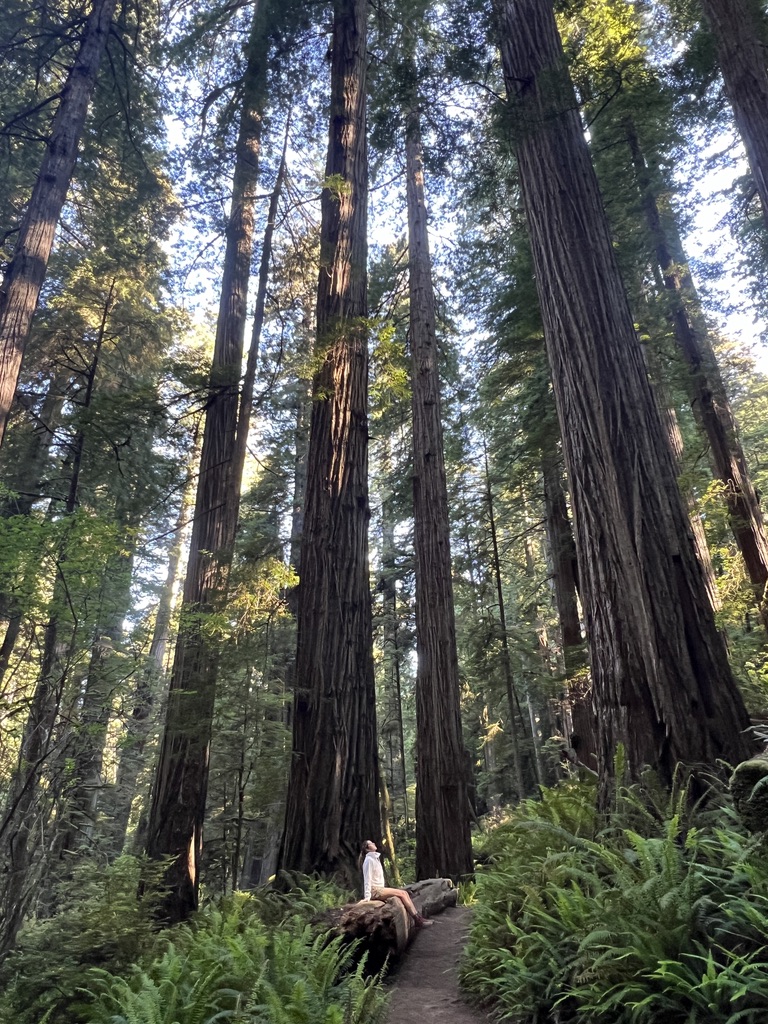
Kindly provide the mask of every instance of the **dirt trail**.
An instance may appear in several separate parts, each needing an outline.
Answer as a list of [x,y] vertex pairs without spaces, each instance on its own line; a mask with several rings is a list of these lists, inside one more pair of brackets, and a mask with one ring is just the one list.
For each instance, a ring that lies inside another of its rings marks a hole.
[[433,918],[434,925],[421,931],[415,938],[389,982],[392,990],[389,1013],[388,1024],[487,1024],[488,1017],[465,1003],[459,990],[457,975],[458,964],[465,944],[472,912],[466,907],[450,908]]

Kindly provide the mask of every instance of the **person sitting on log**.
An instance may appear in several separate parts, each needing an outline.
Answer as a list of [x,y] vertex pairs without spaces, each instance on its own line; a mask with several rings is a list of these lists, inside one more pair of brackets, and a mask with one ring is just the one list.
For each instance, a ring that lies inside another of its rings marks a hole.
[[430,926],[434,923],[421,915],[417,910],[410,895],[406,890],[387,887],[385,881],[383,870],[376,844],[370,840],[366,840],[363,845],[360,858],[363,874],[364,901],[375,900],[386,900],[392,897],[398,898],[402,903],[406,911],[412,918],[417,928]]

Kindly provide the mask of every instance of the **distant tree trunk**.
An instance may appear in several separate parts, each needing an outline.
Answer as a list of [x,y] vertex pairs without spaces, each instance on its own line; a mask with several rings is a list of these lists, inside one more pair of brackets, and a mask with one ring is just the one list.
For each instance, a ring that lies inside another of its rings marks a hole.
[[[0,863],[0,957],[12,948],[23,921],[32,892],[29,876],[39,835],[37,808],[41,776],[53,753],[55,740],[54,734],[70,669],[69,657],[78,623],[69,619],[66,569],[70,540],[68,527],[63,533],[56,561],[56,571],[48,621],[45,628],[42,660],[19,751],[18,764],[9,788],[9,797],[0,827],[0,850],[4,841],[7,845]],[[81,473],[85,448],[85,433],[81,428],[75,436],[71,459],[71,475],[64,510],[64,519],[70,524],[78,504]],[[93,357],[87,374],[83,410],[87,412],[91,406],[101,354],[114,298],[114,280],[105,301]],[[69,626],[70,639],[63,638],[65,624]]]
[[[382,657],[384,668],[385,690],[387,702],[387,712],[384,722],[380,722],[380,734],[390,737],[396,734],[400,767],[400,773],[405,831],[409,831],[408,777],[405,746],[400,673],[402,656],[399,645],[399,624],[396,578],[397,573],[393,515],[391,494],[382,498],[382,573],[377,589],[381,591],[384,606],[382,620]],[[394,790],[394,758],[390,752],[391,779],[390,786]],[[386,440],[387,450],[385,463],[390,469],[389,446]]]
[[650,764],[670,784],[678,762],[712,765],[720,758],[733,762],[748,755],[749,745],[743,732],[749,721],[714,620],[676,482],[672,455],[659,418],[613,252],[612,242],[549,0],[499,0],[503,70],[515,129],[515,145],[572,499],[581,591],[585,612],[600,733],[599,761],[603,804],[610,800],[610,778],[618,744],[624,745],[629,773],[634,776]]
[[[394,536],[394,525],[391,518],[391,501],[389,495],[381,493],[381,567],[376,586],[377,593],[381,595],[380,635],[382,679],[377,714],[377,720],[380,749],[383,743],[388,747],[389,778],[388,785],[390,792],[395,790],[395,769],[396,757],[392,740],[397,734],[401,715],[397,700],[399,667],[397,598],[396,555]],[[387,450],[383,458],[384,472],[388,469],[389,459]],[[384,440],[385,450],[389,445]]]
[[163,910],[168,922],[183,920],[196,908],[207,789],[209,754],[219,657],[217,645],[204,624],[224,609],[239,507],[239,480],[234,479],[239,398],[258,175],[258,164],[266,83],[268,42],[264,6],[260,3],[254,8],[236,153],[232,201],[227,230],[227,239],[192,534],[165,726],[152,795],[146,850],[151,858],[173,857],[166,878],[169,888]]
[[573,532],[568,514],[561,467],[558,459],[549,452],[542,452],[542,471],[544,494],[546,533],[552,577],[552,586],[562,639],[565,676],[565,695],[563,703],[564,734],[577,759],[593,771],[597,759],[597,721],[592,699],[592,684],[588,666],[587,649],[582,635],[577,597],[578,567]]
[[768,40],[768,25],[763,7],[759,0],[700,0],[702,9],[710,23],[726,93],[733,110],[735,122],[744,144],[765,220],[768,227],[768,71],[766,67],[766,44]]
[[708,441],[715,474],[724,485],[730,525],[745,564],[763,624],[768,630],[768,607],[766,589],[768,582],[768,540],[759,501],[749,473],[732,410],[702,313],[698,306],[698,297],[683,254],[675,251],[674,241],[669,240],[661,215],[649,168],[642,152],[634,124],[627,119],[627,138],[641,196],[646,223],[655,258],[670,302],[670,316],[678,351],[688,371],[686,381],[692,410],[698,426]]
[[174,595],[183,545],[183,533],[193,502],[193,489],[196,478],[199,458],[198,436],[196,431],[190,463],[190,468],[184,487],[178,515],[168,555],[166,578],[160,593],[146,667],[138,673],[131,714],[128,720],[125,739],[121,746],[108,831],[110,848],[115,856],[123,852],[130,819],[132,805],[137,793],[137,784],[147,757],[146,749],[152,724],[152,716],[158,695],[158,690],[165,675],[166,656],[170,637]]
[[[549,644],[546,627],[541,615],[536,595],[537,560],[530,517],[527,516],[524,541],[526,574],[531,586],[531,597],[521,606],[520,612],[526,615],[532,632],[536,635],[537,647],[535,658],[527,646],[524,650],[525,663],[530,664],[531,668],[523,673],[525,702],[528,710],[537,778],[540,784],[551,784],[553,780],[547,777],[542,750],[542,736],[552,736],[556,731],[555,715],[550,701],[538,694],[535,701],[530,684],[525,682],[526,674],[530,680],[541,680],[551,675],[551,664]],[[523,500],[527,503],[524,492]]]
[[[484,461],[487,511],[492,553],[492,569],[496,591],[499,614],[499,628],[501,643],[501,662],[504,675],[508,709],[508,735],[512,752],[512,765],[518,801],[522,801],[528,790],[524,782],[521,740],[524,728],[523,712],[515,684],[509,647],[505,604],[502,583],[501,568],[493,493],[487,451],[484,444]],[[533,786],[539,779],[532,779]]]
[[[59,380],[55,378],[51,381],[39,413],[35,417],[28,442],[14,453],[13,477],[4,481],[13,494],[4,496],[0,510],[0,516],[29,515],[36,500],[40,498],[41,487],[48,467],[50,449],[65,399]],[[0,687],[10,664],[16,643],[20,634],[24,615],[20,602],[11,594],[1,593],[0,598],[0,618],[5,618],[7,623],[0,650]]]
[[317,309],[317,360],[323,359],[314,379],[297,623],[298,629],[294,711],[293,753],[279,866],[286,869],[342,875],[349,884],[357,884],[357,855],[363,839],[379,836],[378,785],[371,610],[368,574],[367,387],[368,359],[365,320],[367,308],[367,273],[366,0],[335,0],[331,55],[331,101],[329,147],[322,201],[320,268]]
[[445,471],[438,362],[435,304],[429,250],[420,118],[417,108],[406,114],[406,184],[408,209],[410,329],[412,367],[414,537],[415,561],[417,662],[416,700],[417,716],[416,799],[416,878],[443,877],[459,878],[473,872],[465,752],[462,733],[459,672],[454,609],[447,488]]
[[578,566],[573,533],[568,515],[561,467],[557,458],[549,452],[542,452],[542,474],[544,493],[546,533],[552,567],[553,592],[559,621],[563,647],[563,658],[566,677],[570,677],[586,667],[586,650],[582,634],[577,599]]
[[121,682],[115,660],[123,633],[124,622],[131,605],[131,585],[136,537],[133,516],[130,512],[122,517],[121,550],[108,560],[103,588],[102,606],[82,697],[80,716],[64,754],[71,762],[68,784],[69,792],[64,795],[65,807],[62,811],[59,833],[54,845],[55,854],[62,857],[93,841],[97,810],[105,784],[103,776],[104,750],[116,691]]
[[[289,137],[290,115],[286,122],[283,148],[277,175],[270,200],[265,231],[263,239],[251,338],[241,392],[234,459],[231,476],[232,486],[239,491],[242,481],[252,414],[254,391],[262,331],[264,323],[267,291],[269,281],[274,232],[277,219],[279,204],[286,173],[287,152]],[[232,498],[238,502],[239,494]]]
[[117,0],[95,0],[85,26],[78,56],[68,75],[54,119],[50,137],[35,186],[21,223],[13,257],[4,277],[0,293],[0,441],[1,445],[14,396],[24,352],[46,272],[56,230],[72,177],[79,143]]
[[382,850],[391,868],[391,875],[390,884],[397,886],[403,885],[391,827],[391,821],[392,803],[383,772],[380,776],[379,792],[380,796],[380,809],[382,844]]

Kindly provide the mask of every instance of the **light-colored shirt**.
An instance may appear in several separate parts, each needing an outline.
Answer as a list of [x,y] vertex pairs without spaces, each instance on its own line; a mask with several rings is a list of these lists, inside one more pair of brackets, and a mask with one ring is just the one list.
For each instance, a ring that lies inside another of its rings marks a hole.
[[372,888],[382,888],[386,886],[383,870],[380,861],[380,852],[367,852],[363,865],[364,899],[370,901]]

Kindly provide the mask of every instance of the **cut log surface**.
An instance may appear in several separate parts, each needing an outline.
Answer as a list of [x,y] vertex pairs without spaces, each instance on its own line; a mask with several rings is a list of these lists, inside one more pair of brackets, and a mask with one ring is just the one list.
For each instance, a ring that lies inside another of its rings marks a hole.
[[[380,969],[387,959],[394,960],[404,952],[418,930],[398,897],[392,897],[384,901],[374,900],[357,902],[332,911],[324,918],[336,934],[361,941],[368,954],[370,968],[375,971]],[[458,893],[450,879],[427,879],[406,887],[419,913],[426,917],[431,917],[457,904]]]
[[454,888],[452,881],[446,878],[434,878],[420,881],[406,887],[420,913],[427,918],[444,911],[447,907],[457,906],[458,890]]

